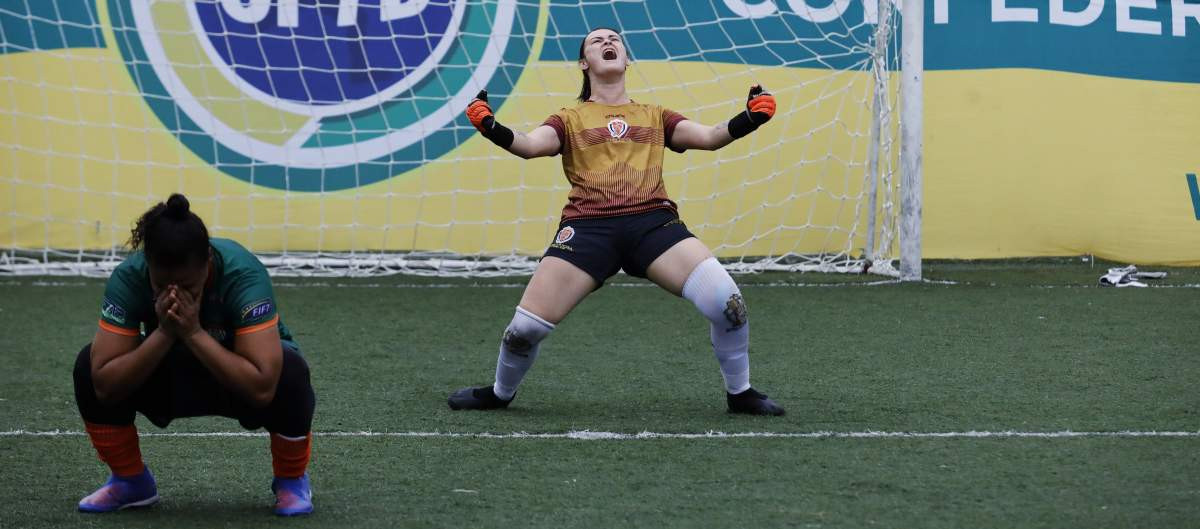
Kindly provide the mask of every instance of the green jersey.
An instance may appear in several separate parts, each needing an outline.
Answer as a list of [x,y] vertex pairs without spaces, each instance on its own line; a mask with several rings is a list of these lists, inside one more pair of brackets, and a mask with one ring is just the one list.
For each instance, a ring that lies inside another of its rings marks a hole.
[[[212,271],[203,291],[199,316],[200,326],[225,347],[232,350],[234,337],[276,326],[282,340],[292,342],[292,336],[280,318],[271,283],[265,268],[253,254],[236,242],[228,239],[210,238],[212,253]],[[102,303],[99,326],[107,331],[130,336],[148,336],[158,325],[148,267],[143,252],[137,251],[124,260],[113,272],[107,282]]]

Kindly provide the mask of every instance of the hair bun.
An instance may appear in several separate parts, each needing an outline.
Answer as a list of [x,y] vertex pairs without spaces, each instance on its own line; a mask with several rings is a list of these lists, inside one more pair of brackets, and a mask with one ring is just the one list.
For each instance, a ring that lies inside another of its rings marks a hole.
[[166,207],[164,214],[169,218],[176,220],[183,220],[187,218],[190,211],[190,205],[187,199],[181,194],[175,193],[170,196],[166,202]]

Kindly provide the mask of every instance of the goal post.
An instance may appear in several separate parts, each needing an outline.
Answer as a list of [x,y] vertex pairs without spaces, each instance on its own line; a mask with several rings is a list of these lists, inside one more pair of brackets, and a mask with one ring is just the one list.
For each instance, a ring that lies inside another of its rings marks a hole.
[[922,194],[923,186],[923,91],[924,65],[924,2],[909,0],[903,4],[903,43],[901,47],[901,106],[902,110],[901,129],[901,161],[900,258],[900,278],[905,281],[918,281],[922,278],[921,261]]
[[131,223],[143,211],[172,192],[184,192],[215,236],[231,237],[253,250],[275,275],[528,275],[555,234],[568,189],[557,158],[524,161],[481,139],[461,112],[477,90],[488,88],[498,118],[516,130],[530,130],[559,108],[572,106],[581,81],[576,59],[579,41],[592,27],[607,26],[622,32],[634,60],[626,79],[634,101],[663,105],[701,123],[718,124],[743,108],[748,87],[760,82],[777,97],[778,111],[770,123],[718,152],[668,153],[662,170],[667,189],[688,226],[734,272],[868,272],[910,280],[920,279],[922,2],[893,0],[717,0],[644,2],[577,0],[13,0],[0,8],[0,166],[0,274],[106,274],[123,257]]

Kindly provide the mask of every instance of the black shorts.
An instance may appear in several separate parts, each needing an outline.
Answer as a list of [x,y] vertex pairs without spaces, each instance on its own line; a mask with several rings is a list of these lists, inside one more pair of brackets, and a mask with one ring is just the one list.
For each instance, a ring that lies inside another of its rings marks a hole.
[[669,209],[657,209],[648,212],[611,217],[566,220],[561,223],[554,239],[544,255],[557,257],[567,261],[586,272],[596,280],[599,285],[622,269],[631,276],[645,278],[648,266],[657,258],[677,243],[694,236],[675,212]]
[[310,430],[315,406],[315,395],[311,386],[309,368],[292,342],[283,341],[283,362],[274,400],[266,407],[255,407],[220,383],[208,369],[184,346],[177,344],[172,348],[140,387],[122,402],[106,404],[97,400],[90,370],[90,344],[84,347],[77,356],[74,372],[76,401],[84,420],[92,423],[120,425],[133,423],[136,413],[141,413],[158,427],[165,428],[173,419],[204,416],[221,416],[237,419],[245,429],[265,428],[269,431],[289,436],[303,436]]

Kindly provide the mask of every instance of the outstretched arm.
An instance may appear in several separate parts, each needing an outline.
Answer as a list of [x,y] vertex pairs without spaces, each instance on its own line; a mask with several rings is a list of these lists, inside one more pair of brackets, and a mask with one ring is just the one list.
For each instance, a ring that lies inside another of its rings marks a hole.
[[688,149],[715,150],[727,145],[733,141],[752,132],[772,118],[775,110],[775,101],[773,96],[759,85],[755,85],[750,89],[745,111],[738,114],[728,121],[720,124],[710,126],[687,120],[681,121],[676,125],[669,145],[672,150],[682,152]]
[[555,155],[560,151],[561,142],[555,129],[544,124],[527,133],[515,132],[497,122],[488,103],[487,90],[482,90],[468,106],[466,113],[471,122],[483,136],[502,148],[525,159]]

